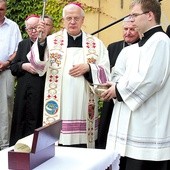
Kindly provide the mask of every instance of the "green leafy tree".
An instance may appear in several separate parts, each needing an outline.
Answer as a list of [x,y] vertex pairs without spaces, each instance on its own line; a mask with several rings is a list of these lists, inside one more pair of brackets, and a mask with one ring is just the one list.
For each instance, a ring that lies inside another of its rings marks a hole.
[[[43,0],[8,0],[7,3],[8,3],[7,12],[7,17],[11,19],[17,23],[19,26],[24,39],[25,37],[26,39],[27,35],[25,31],[25,26],[24,22],[26,17],[30,14],[35,14],[42,15],[43,7]],[[62,14],[62,8],[63,8],[65,4],[66,4],[71,1],[69,0],[63,0],[65,1],[57,0],[48,0],[46,4],[46,7],[45,14],[47,14],[54,18],[54,26],[55,30],[59,30],[61,28]]]
[[7,12],[7,17],[11,19],[16,22],[19,26],[22,34],[24,39],[25,38],[27,37],[27,34],[25,32],[25,26],[24,22],[27,15],[28,16],[30,14],[39,14],[40,16],[43,6],[42,0],[8,0],[7,3],[8,3]]

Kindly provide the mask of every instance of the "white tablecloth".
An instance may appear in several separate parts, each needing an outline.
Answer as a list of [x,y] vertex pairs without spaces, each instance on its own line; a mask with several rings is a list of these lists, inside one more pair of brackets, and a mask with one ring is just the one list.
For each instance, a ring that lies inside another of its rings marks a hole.
[[[34,169],[35,170],[105,170],[108,166],[112,164],[112,170],[118,170],[119,168],[119,156],[111,151],[99,149],[89,149],[81,148],[63,147],[59,147],[57,146],[55,150],[55,156]],[[10,148],[0,151],[0,157],[1,167],[0,169],[4,170],[8,170],[8,151],[12,149],[13,148],[8,149]]]

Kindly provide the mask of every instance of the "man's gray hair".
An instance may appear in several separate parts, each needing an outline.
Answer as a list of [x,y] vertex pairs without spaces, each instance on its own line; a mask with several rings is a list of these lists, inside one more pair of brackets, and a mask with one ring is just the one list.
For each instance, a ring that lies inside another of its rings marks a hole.
[[71,3],[67,5],[63,8],[62,18],[63,17],[64,19],[66,11],[72,8],[76,8],[74,7],[80,8],[81,12],[81,16],[84,17],[85,15],[85,13],[83,9],[77,5],[72,3]]

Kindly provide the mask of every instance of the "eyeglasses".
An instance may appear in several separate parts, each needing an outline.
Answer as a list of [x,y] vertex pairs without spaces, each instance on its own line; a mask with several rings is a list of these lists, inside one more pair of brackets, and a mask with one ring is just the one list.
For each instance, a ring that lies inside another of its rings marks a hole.
[[37,31],[37,26],[35,27],[26,28],[26,29],[28,32],[32,32],[34,31],[32,30]]
[[71,22],[73,20],[76,22],[81,21],[79,20],[83,17],[65,17],[65,20],[69,22]]
[[142,13],[134,13],[129,15],[130,19],[134,19],[139,16],[150,12],[151,11],[146,11]]
[[45,23],[45,25],[51,27],[49,26],[53,26],[54,25],[50,24]]

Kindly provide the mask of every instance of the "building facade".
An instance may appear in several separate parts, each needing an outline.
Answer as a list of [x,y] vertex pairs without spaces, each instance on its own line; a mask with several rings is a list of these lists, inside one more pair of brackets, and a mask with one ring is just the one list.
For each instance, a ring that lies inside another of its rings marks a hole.
[[[86,12],[86,17],[84,25],[84,30],[88,32],[89,33],[94,33],[98,30],[107,26],[115,22],[128,15],[130,11],[129,7],[131,0],[80,0],[78,1],[92,8],[91,10]],[[98,37],[99,38],[104,42],[106,46],[110,43],[116,41],[118,41],[122,39],[122,22],[118,22],[117,24],[113,25],[106,29],[94,35]],[[170,0],[162,0],[161,3],[162,12],[161,25],[163,26],[164,31],[170,23],[170,12],[167,7],[170,7]]]

